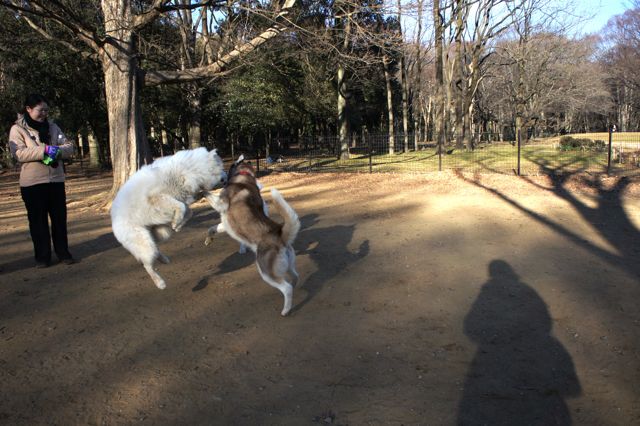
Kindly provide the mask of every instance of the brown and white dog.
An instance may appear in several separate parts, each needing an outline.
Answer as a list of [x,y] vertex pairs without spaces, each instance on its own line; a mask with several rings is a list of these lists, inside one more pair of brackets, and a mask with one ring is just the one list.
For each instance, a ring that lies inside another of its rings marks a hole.
[[284,306],[281,313],[283,316],[288,314],[292,306],[293,285],[298,282],[298,274],[295,267],[295,253],[292,245],[300,228],[300,222],[296,213],[275,188],[271,190],[275,210],[284,218],[284,223],[277,223],[265,214],[264,205],[256,179],[254,169],[248,164],[237,162],[230,169],[226,186],[217,194],[210,192],[204,196],[210,204],[221,215],[221,224],[210,228],[204,244],[209,245],[214,234],[221,232],[227,232],[232,238],[250,248],[256,255],[256,266],[263,280],[280,291],[284,297]]

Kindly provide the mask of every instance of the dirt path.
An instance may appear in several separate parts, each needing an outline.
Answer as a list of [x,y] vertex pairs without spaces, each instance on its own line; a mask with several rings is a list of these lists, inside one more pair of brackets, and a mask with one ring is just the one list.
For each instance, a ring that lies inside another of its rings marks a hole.
[[139,264],[112,237],[108,215],[83,201],[110,186],[108,176],[76,177],[68,181],[71,249],[82,262],[36,270],[32,265],[30,241],[15,176],[0,174],[0,424],[154,424],[288,425],[321,424],[360,425],[543,424],[624,425],[640,423],[640,183],[609,179],[601,183],[492,176],[466,176],[443,173],[425,177],[286,174],[261,178],[266,190],[276,185],[301,217],[303,226],[295,245],[302,285],[294,293],[294,312],[281,319],[282,296],[259,279],[251,254],[238,255],[236,242],[219,235],[211,247],[202,245],[206,230],[218,217],[201,203],[189,225],[162,247],[173,263],[158,266],[169,287],[159,292]]

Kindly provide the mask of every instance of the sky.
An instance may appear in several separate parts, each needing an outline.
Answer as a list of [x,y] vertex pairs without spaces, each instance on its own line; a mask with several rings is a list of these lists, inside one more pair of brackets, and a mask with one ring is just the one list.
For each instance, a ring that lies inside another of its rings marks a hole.
[[630,8],[630,2],[627,0],[580,0],[579,12],[583,13],[587,16],[594,15],[584,25],[581,32],[586,33],[596,33],[603,28],[611,17],[624,13],[626,9]]
[[[569,30],[569,34],[577,36],[589,34],[599,34],[613,16],[619,15],[631,7],[632,0],[575,0],[572,2],[575,7],[573,10],[575,17],[580,23],[577,25],[572,25]],[[405,9],[403,17],[403,28],[406,38],[412,40],[415,36],[415,11],[409,12],[410,9]],[[424,18],[427,22],[424,28],[423,38],[428,36],[430,21],[430,8]],[[384,0],[389,8],[389,13],[395,13],[395,6],[398,0]],[[410,4],[416,2],[409,0],[401,0],[404,5]],[[556,0],[555,6],[562,5],[564,0]],[[425,6],[430,2],[424,1]]]

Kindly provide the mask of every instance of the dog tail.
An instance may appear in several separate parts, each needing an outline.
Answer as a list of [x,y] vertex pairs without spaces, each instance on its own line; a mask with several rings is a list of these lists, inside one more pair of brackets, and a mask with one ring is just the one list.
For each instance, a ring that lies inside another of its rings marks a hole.
[[271,188],[271,194],[277,211],[284,219],[284,224],[282,230],[282,239],[288,244],[292,244],[295,239],[300,228],[300,222],[297,214],[285,200],[277,189]]

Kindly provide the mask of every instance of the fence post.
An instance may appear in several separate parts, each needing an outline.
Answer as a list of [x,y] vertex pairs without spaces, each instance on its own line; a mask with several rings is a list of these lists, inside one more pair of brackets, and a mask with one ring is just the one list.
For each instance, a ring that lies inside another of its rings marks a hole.
[[610,171],[612,154],[612,141],[613,127],[611,124],[608,128],[608,150],[607,171],[607,175],[610,175]]
[[308,154],[309,160],[309,168],[307,169],[307,173],[311,173],[311,169],[313,166],[313,162],[312,164],[313,158],[312,159],[313,153],[313,147],[314,147],[316,143],[316,139],[315,135],[311,136],[311,140],[306,144],[305,145],[309,151],[309,156]]
[[441,133],[443,134],[438,134],[437,139],[438,137],[437,144],[438,157],[439,165],[439,169],[438,169],[441,173],[442,169],[442,152],[444,149],[444,132]]
[[369,165],[369,169],[370,175],[372,172],[372,141],[370,136],[368,134],[367,136],[368,144],[368,149]]
[[521,128],[518,128],[517,135],[517,175],[520,176],[521,174]]

